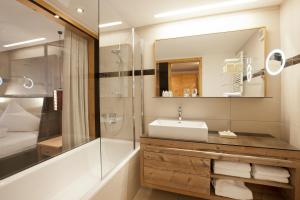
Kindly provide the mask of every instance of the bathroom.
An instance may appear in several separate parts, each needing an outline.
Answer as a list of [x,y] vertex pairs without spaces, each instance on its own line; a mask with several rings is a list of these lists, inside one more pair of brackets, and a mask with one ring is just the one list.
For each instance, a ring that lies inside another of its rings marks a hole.
[[[114,200],[207,199],[300,199],[299,186],[300,139],[297,133],[300,129],[299,88],[300,73],[298,68],[300,62],[299,17],[300,2],[296,0],[218,0],[214,1],[198,0],[193,1],[171,0],[162,1],[114,0],[35,0],[2,0],[0,11],[0,150],[0,199],[110,199]],[[21,143],[27,135],[35,135],[30,143]],[[7,140],[14,135],[14,140]],[[12,142],[9,148],[8,141]]]

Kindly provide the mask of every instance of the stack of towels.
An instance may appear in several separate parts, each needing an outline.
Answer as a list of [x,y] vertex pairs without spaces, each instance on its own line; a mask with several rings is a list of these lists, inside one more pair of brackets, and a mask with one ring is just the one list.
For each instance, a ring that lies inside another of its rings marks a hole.
[[251,200],[253,199],[253,195],[252,191],[248,188],[247,188],[243,182],[239,181],[229,180],[221,179],[217,179],[213,181],[213,184],[215,188],[215,193],[216,195],[234,199],[243,200]]
[[243,163],[224,161],[219,161],[215,160],[214,163],[213,169],[215,174],[218,174],[232,176],[246,178],[251,178],[251,167],[249,163]]
[[289,180],[290,174],[288,170],[284,168],[278,167],[267,166],[255,164],[253,164],[252,169],[252,175],[255,179],[271,181],[283,183],[289,183]]

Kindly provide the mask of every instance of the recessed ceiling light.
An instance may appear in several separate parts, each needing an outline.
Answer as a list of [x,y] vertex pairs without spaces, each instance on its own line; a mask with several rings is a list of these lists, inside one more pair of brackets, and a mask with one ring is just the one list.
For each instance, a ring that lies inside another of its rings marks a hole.
[[243,5],[244,4],[250,3],[258,1],[259,0],[230,0],[232,1],[228,1],[219,3],[211,4],[195,7],[178,10],[172,11],[156,14],[153,16],[156,18],[161,18],[174,16],[187,14],[204,11],[215,9],[223,9],[227,7]]
[[57,15],[53,16],[57,19],[61,18]]
[[99,28],[111,27],[112,26],[121,25],[122,23],[122,21],[115,21],[117,22],[113,22],[102,24],[99,25]]
[[82,8],[77,8],[77,12],[79,13],[83,13],[84,11],[84,9]]
[[28,40],[20,42],[10,44],[4,45],[2,46],[4,47],[8,48],[7,47],[19,46],[20,45],[32,43],[42,41],[47,39],[45,38],[38,38],[36,39]]

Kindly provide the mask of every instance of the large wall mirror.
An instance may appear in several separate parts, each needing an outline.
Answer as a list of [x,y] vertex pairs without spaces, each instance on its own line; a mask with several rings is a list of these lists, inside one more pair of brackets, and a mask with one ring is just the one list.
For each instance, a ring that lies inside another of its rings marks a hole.
[[193,36],[158,40],[155,43],[156,81],[157,85],[156,90],[156,96],[173,97],[265,97],[265,72],[266,32],[266,28],[256,28],[252,29]]

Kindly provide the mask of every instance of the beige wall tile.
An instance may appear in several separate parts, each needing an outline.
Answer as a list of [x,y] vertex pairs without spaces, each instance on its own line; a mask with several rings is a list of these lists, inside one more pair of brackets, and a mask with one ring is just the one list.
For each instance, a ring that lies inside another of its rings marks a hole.
[[[300,128],[300,64],[293,66],[289,67],[283,70],[281,84],[282,90],[281,99],[282,97],[281,111],[282,133],[281,137],[289,140],[291,144],[300,147],[300,139],[299,135],[300,131],[299,126]],[[284,52],[288,58],[300,54],[299,36],[300,32],[300,27],[296,25],[297,20],[300,16],[298,9],[300,5],[300,2],[296,0],[291,0],[283,2],[280,12],[281,32],[281,47]]]
[[276,122],[258,121],[233,121],[235,120],[231,121],[231,130],[235,132],[240,132],[257,133],[270,134],[274,136],[274,137],[278,137],[280,136],[281,126],[280,122]]
[[270,99],[231,99],[231,119],[234,120],[247,120],[264,121],[279,122],[280,120],[280,100],[279,102],[277,98],[272,98]]

